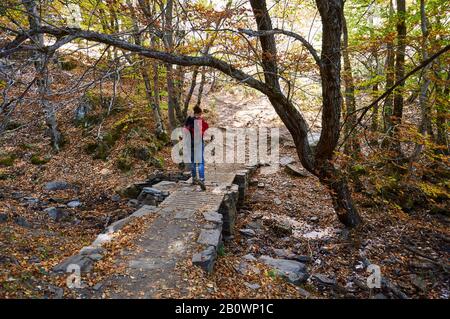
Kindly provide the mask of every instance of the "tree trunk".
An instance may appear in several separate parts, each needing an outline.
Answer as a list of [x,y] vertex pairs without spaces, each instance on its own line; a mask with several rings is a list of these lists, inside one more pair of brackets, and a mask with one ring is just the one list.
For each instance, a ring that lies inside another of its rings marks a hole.
[[198,92],[197,97],[196,106],[200,107],[201,105],[202,95],[203,97],[204,86],[206,78],[206,68],[203,67],[201,71],[201,78]]
[[[35,50],[34,57],[34,65],[38,78],[36,81],[41,104],[43,109],[45,120],[50,133],[51,140],[51,144],[54,150],[59,151],[61,146],[62,138],[61,134],[58,129],[54,105],[46,97],[51,94],[50,83],[50,76],[48,73],[48,60],[50,57],[45,54]],[[39,28],[41,25],[39,14],[35,0],[21,0],[28,14],[28,20],[31,29]],[[34,35],[31,38],[35,45],[41,48],[44,47],[44,39],[42,34]]]
[[342,98],[340,92],[340,83],[341,37],[343,22],[343,0],[315,0],[322,19],[322,30],[323,34],[321,58],[322,62],[321,79],[322,77],[322,96],[323,100],[322,113],[322,130],[315,157],[315,162],[316,170],[320,179],[332,189],[333,201],[336,212],[340,221],[346,225],[352,227],[358,225],[361,221],[359,214],[354,206],[348,186],[345,180],[339,176],[338,170],[333,166],[332,162],[339,137],[340,121],[340,115],[342,104]]
[[[406,4],[405,0],[397,0],[397,43],[395,59],[395,78],[397,82],[405,76],[405,55],[406,45],[405,41],[406,35]],[[401,152],[399,134],[399,125],[402,123],[403,109],[404,104],[403,97],[404,80],[396,90],[394,96],[393,116],[394,130],[394,149],[399,157],[401,156]]]
[[355,136],[356,131],[352,129],[356,124],[356,116],[355,109],[356,111],[355,90],[351,64],[348,49],[348,32],[346,20],[344,14],[342,18],[343,26],[343,39],[342,46],[344,66],[344,70],[343,75],[345,90],[345,109],[346,113],[345,124],[345,134],[348,138],[345,144],[344,153],[354,158],[358,157],[359,151],[360,149],[359,144]]
[[192,76],[190,88],[185,99],[183,110],[183,114],[185,118],[186,117],[190,102],[192,98],[193,93],[195,89],[197,81],[197,77],[199,72],[199,67],[195,67],[193,71]]
[[[373,84],[372,89],[373,95],[375,98],[378,94],[379,86],[378,87],[379,64],[378,52],[376,48],[372,49],[373,65],[373,75],[376,77],[377,81]],[[377,101],[373,107],[372,115],[371,130],[374,132],[378,131],[379,121],[379,104]],[[372,40],[374,36],[373,28],[374,30],[373,22],[374,16],[376,13],[375,9],[376,3],[373,3],[369,15],[369,25],[371,30],[370,33]]]
[[[431,112],[430,107],[428,101],[428,90],[430,83],[430,81],[428,73],[431,65],[425,66],[422,72],[422,81],[420,89],[419,102],[420,107],[422,115],[419,131],[422,134],[428,133],[428,134],[432,135],[431,123],[430,116]],[[420,0],[421,23],[422,39],[422,61],[428,59],[428,21],[426,16],[425,7],[425,0]]]
[[[340,42],[342,26],[343,0],[317,0],[316,2],[322,17],[323,32],[322,53],[322,60],[323,66],[321,71],[323,104],[322,125],[322,130],[315,157],[313,157],[307,138],[308,127],[304,119],[289,100],[285,96],[280,94],[277,98],[269,96],[269,100],[292,136],[300,159],[304,167],[317,176],[325,184],[330,187],[334,206],[339,220],[349,227],[353,227],[359,224],[361,220],[354,206],[348,186],[344,179],[340,178],[337,169],[332,165],[332,160],[339,136],[340,114],[342,103],[340,92]],[[261,57],[265,83],[281,93],[276,59],[277,55],[275,39],[273,34],[259,36],[263,55]],[[250,0],[255,20],[259,31],[273,30],[270,17],[267,10],[266,1]]]
[[[166,71],[166,75],[168,98],[168,109],[169,125],[171,131],[177,127],[176,110],[178,106],[179,108],[174,78],[174,72],[173,65],[169,63],[165,63]],[[164,13],[164,43],[166,51],[172,52],[173,48],[173,0],[168,0],[165,8],[162,2],[161,4],[162,8],[161,9]]]
[[436,88],[436,93],[437,97],[436,102],[436,121],[437,131],[436,140],[437,144],[442,147],[442,153],[449,154],[448,128],[448,124],[449,112],[448,103],[450,95],[450,69],[447,73],[447,79],[444,80],[444,89],[440,90],[437,86]]
[[[167,134],[165,130],[164,124],[161,117],[159,104],[154,103],[153,98],[151,83],[150,77],[147,71],[147,66],[144,61],[140,66],[141,74],[144,82],[147,100],[149,105],[153,112],[153,116],[155,123],[155,132],[157,137],[161,139],[165,139]],[[138,21],[137,20],[133,5],[130,0],[127,0],[127,6],[131,9],[131,13],[134,35],[134,40],[137,45],[142,45],[142,39],[139,33]]]
[[[393,41],[390,37],[387,41],[387,52],[385,65],[386,79],[386,84],[385,88],[386,90],[393,86],[395,79],[394,67],[395,61],[395,57]],[[392,119],[393,111],[393,97],[390,93],[385,99],[383,108],[384,108],[383,116],[384,120],[384,132],[391,135],[393,130],[393,123]],[[393,4],[391,0],[389,8],[389,20],[392,20],[394,13]]]

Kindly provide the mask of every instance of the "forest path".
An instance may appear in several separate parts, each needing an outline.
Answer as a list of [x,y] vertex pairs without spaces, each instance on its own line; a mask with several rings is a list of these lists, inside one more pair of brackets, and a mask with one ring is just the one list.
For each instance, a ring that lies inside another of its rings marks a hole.
[[[199,252],[213,248],[212,260],[207,260],[208,267],[213,265],[220,245],[222,241],[222,224],[231,223],[233,227],[237,201],[232,201],[231,213],[227,207],[230,203],[224,204],[228,199],[231,188],[238,195],[238,186],[232,187],[237,175],[242,175],[244,166],[240,164],[222,164],[220,165],[206,165],[206,191],[202,191],[198,185],[192,185],[191,179],[185,182],[179,182],[166,189],[171,194],[158,206],[145,206],[141,209],[144,214],[156,214],[157,216],[144,232],[135,241],[135,245],[129,249],[125,249],[115,263],[118,268],[123,269],[119,274],[114,274],[103,283],[102,288],[99,294],[106,290],[109,298],[153,298],[168,297],[166,292],[176,288],[181,294],[189,289],[188,284],[184,282],[176,268],[178,263],[183,261]],[[219,212],[223,213],[225,208],[225,213],[233,215],[228,220],[220,221],[214,220]]]

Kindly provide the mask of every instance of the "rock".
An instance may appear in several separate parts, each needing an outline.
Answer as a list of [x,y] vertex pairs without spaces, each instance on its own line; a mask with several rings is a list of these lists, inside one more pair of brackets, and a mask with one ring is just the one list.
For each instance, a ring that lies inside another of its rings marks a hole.
[[313,216],[308,219],[312,222],[318,222],[319,218],[317,216]]
[[292,165],[294,164],[289,164],[285,166],[285,169],[288,174],[298,177],[306,177],[308,176],[306,172],[302,169],[298,168],[299,167]]
[[76,255],[68,258],[61,263],[57,265],[53,268],[53,271],[59,273],[63,273],[67,272],[68,268],[77,265],[82,273],[90,272],[91,271],[93,266],[94,260],[90,259],[88,255]]
[[244,285],[250,289],[255,290],[260,288],[261,286],[258,284],[253,284],[246,282],[244,282]]
[[262,224],[260,222],[256,221],[253,221],[249,222],[246,226],[246,227],[254,230],[258,230],[262,228]]
[[283,222],[275,220],[269,220],[265,222],[267,225],[278,237],[282,237],[289,236],[292,234],[293,230],[292,231],[292,226],[285,222]]
[[62,299],[64,296],[64,290],[60,287],[55,286],[51,285],[48,286],[50,292],[53,294],[53,299]]
[[0,213],[0,223],[2,223],[7,222],[8,218],[8,215],[5,213]]
[[309,275],[305,272],[303,273],[289,273],[286,278],[288,282],[289,282],[295,285],[300,285],[306,281],[308,279]]
[[242,257],[242,258],[248,261],[255,261],[257,260],[252,254],[248,254]]
[[65,190],[69,188],[70,188],[70,186],[67,182],[63,181],[53,181],[45,184],[44,189],[50,191]]
[[265,187],[265,184],[261,182],[260,181],[257,185],[258,189],[259,187],[260,189]]
[[222,214],[220,214],[216,212],[204,212],[203,215],[206,221],[215,223],[220,224],[222,223],[222,218],[223,218]]
[[109,225],[105,231],[109,233],[116,232],[121,229],[128,224],[131,220],[130,216],[116,221],[110,225]]
[[104,248],[91,246],[87,246],[82,248],[78,254],[68,258],[53,268],[53,272],[66,272],[69,266],[74,265],[78,265],[81,272],[90,272],[95,261],[102,259],[105,252]]
[[223,218],[223,234],[227,237],[234,236],[235,229],[234,225],[236,220],[238,199],[239,199],[239,190],[236,184],[234,188],[233,186],[224,196],[224,198],[219,208],[218,213],[222,214]]
[[26,204],[31,205],[35,205],[39,203],[39,199],[32,197],[23,197],[22,199]]
[[427,286],[424,280],[420,277],[415,274],[410,274],[411,282],[415,287],[423,292],[424,292],[427,290]]
[[311,296],[311,294],[306,290],[300,287],[297,287],[297,290],[300,294],[301,295],[306,298],[310,298]]
[[128,201],[127,205],[132,207],[136,207],[140,205],[140,202],[136,199],[132,199]]
[[52,207],[50,207],[43,210],[46,212],[50,218],[57,222],[60,221],[68,216],[68,214],[60,208]]
[[97,284],[93,286],[93,290],[98,291],[101,289],[102,289],[103,285],[103,283],[97,283]]
[[242,261],[236,266],[237,265],[233,265],[233,267],[237,273],[238,273],[245,276],[247,274],[248,264],[246,262]]
[[159,190],[163,192],[169,192],[176,188],[177,187],[177,183],[173,181],[167,181],[163,180],[163,181],[153,185],[152,188]]
[[145,205],[144,204],[141,208],[134,212],[131,216],[136,217],[141,217],[156,213],[157,211],[157,207],[153,206]]
[[15,199],[19,199],[23,197],[24,196],[23,193],[19,192],[12,192],[11,194],[11,198]]
[[208,246],[207,248],[199,253],[194,254],[192,261],[193,264],[199,266],[204,270],[209,273],[211,273],[213,269],[214,265],[217,255],[216,248],[213,246]]
[[62,204],[66,202],[66,199],[64,198],[51,197],[47,200],[52,203],[57,203]]
[[300,262],[305,263],[310,263],[312,261],[311,257],[304,255],[294,255],[296,256],[292,259],[294,259]]
[[336,281],[335,279],[330,278],[325,275],[321,274],[313,274],[312,277],[314,279],[320,284],[328,286],[335,286],[337,282]]
[[134,199],[138,197],[141,191],[139,187],[138,187],[134,184],[132,184],[122,189],[117,189],[117,192],[124,197],[129,198],[134,198]]
[[111,200],[114,202],[119,202],[121,199],[120,195],[116,194],[115,193],[112,197],[111,195]]
[[250,237],[256,236],[256,232],[252,229],[240,229],[239,232],[244,235]]
[[281,205],[282,204],[281,200],[277,197],[274,199],[274,203],[277,205]]
[[260,261],[271,267],[275,269],[279,275],[288,280],[288,281],[297,285],[303,283],[308,277],[305,265],[297,261],[282,259],[277,259],[264,255],[259,257],[259,261]]
[[206,229],[202,229],[200,233],[200,235],[197,241],[198,243],[216,247],[220,244],[221,238],[221,231],[218,229],[212,229],[214,230]]
[[31,225],[24,217],[20,216],[16,216],[15,218],[14,216],[14,221],[17,225],[27,228],[31,228]]
[[295,159],[289,156],[284,156],[280,158],[279,163],[281,166],[285,166],[287,165],[295,162]]
[[280,249],[274,248],[273,250],[276,256],[281,258],[288,259],[292,259],[295,255],[290,251],[286,249]]
[[81,202],[77,200],[72,200],[74,201],[71,201],[67,203],[67,207],[72,208],[76,208],[81,206],[82,204]]

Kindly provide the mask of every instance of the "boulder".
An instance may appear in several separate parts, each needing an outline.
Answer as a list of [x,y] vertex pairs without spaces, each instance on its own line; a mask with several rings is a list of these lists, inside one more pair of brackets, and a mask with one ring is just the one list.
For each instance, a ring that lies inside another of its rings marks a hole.
[[240,229],[239,232],[244,235],[249,237],[253,237],[257,235],[256,234],[255,230],[251,229]]
[[223,218],[222,214],[220,214],[216,212],[204,212],[203,215],[206,221],[215,223],[220,224],[222,223],[222,218]]
[[35,205],[39,203],[39,199],[32,197],[23,197],[22,200],[28,205]]
[[68,258],[61,263],[57,265],[53,268],[53,271],[59,273],[67,272],[69,267],[75,265],[77,265],[82,273],[90,272],[93,266],[94,260],[92,259],[87,255],[83,255],[79,254],[80,255],[75,255]]
[[16,216],[15,218],[14,216],[14,221],[17,225],[27,228],[31,228],[31,225],[24,217],[20,216]]
[[275,269],[278,275],[284,278],[288,281],[294,284],[298,285],[306,281],[308,277],[306,266],[302,263],[292,260],[281,259],[277,259],[264,255],[259,257],[259,261]]
[[44,189],[50,191],[65,190],[69,188],[70,188],[70,186],[67,182],[63,181],[53,181],[45,184]]
[[292,235],[293,230],[291,224],[290,226],[287,222],[283,222],[275,220],[269,220],[265,221],[265,223],[276,236],[281,237]]
[[213,269],[214,265],[217,255],[216,248],[213,246],[208,246],[206,249],[198,253],[194,254],[192,261],[193,264],[199,266],[204,270],[209,273],[211,273]]
[[220,229],[202,229],[200,233],[200,235],[197,241],[198,243],[208,245],[206,246],[211,246],[218,247],[220,243],[221,239],[221,233]]
[[50,207],[43,210],[46,212],[50,218],[57,222],[62,220],[68,216],[67,212],[64,211],[60,208],[52,207]]
[[307,177],[308,175],[304,170],[292,164],[287,164],[285,167],[286,172],[291,175],[293,176],[300,177]]
[[82,204],[81,202],[77,200],[72,200],[74,201],[71,201],[67,203],[67,207],[72,208],[76,208],[81,206]]
[[255,255],[253,255],[249,253],[249,254],[246,255],[242,257],[244,259],[248,261],[254,261],[258,260],[253,256]]
[[260,288],[261,287],[260,285],[255,283],[256,284],[247,283],[249,282],[244,282],[244,285],[250,289],[255,290]]
[[295,162],[295,159],[289,156],[284,156],[280,158],[279,162],[281,166],[285,166],[287,165]]
[[337,282],[336,281],[335,279],[325,276],[327,275],[319,274],[314,274],[313,273],[312,278],[321,285],[330,286],[335,286]]

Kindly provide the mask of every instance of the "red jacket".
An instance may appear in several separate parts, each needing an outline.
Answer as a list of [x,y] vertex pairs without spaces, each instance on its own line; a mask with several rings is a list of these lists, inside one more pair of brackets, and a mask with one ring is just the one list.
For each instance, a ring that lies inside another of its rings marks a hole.
[[188,117],[185,122],[184,128],[188,130],[190,132],[192,140],[193,142],[194,134],[195,124],[194,124],[196,120],[201,120],[201,128],[202,138],[205,132],[209,127],[208,123],[202,118],[197,118],[189,116]]

